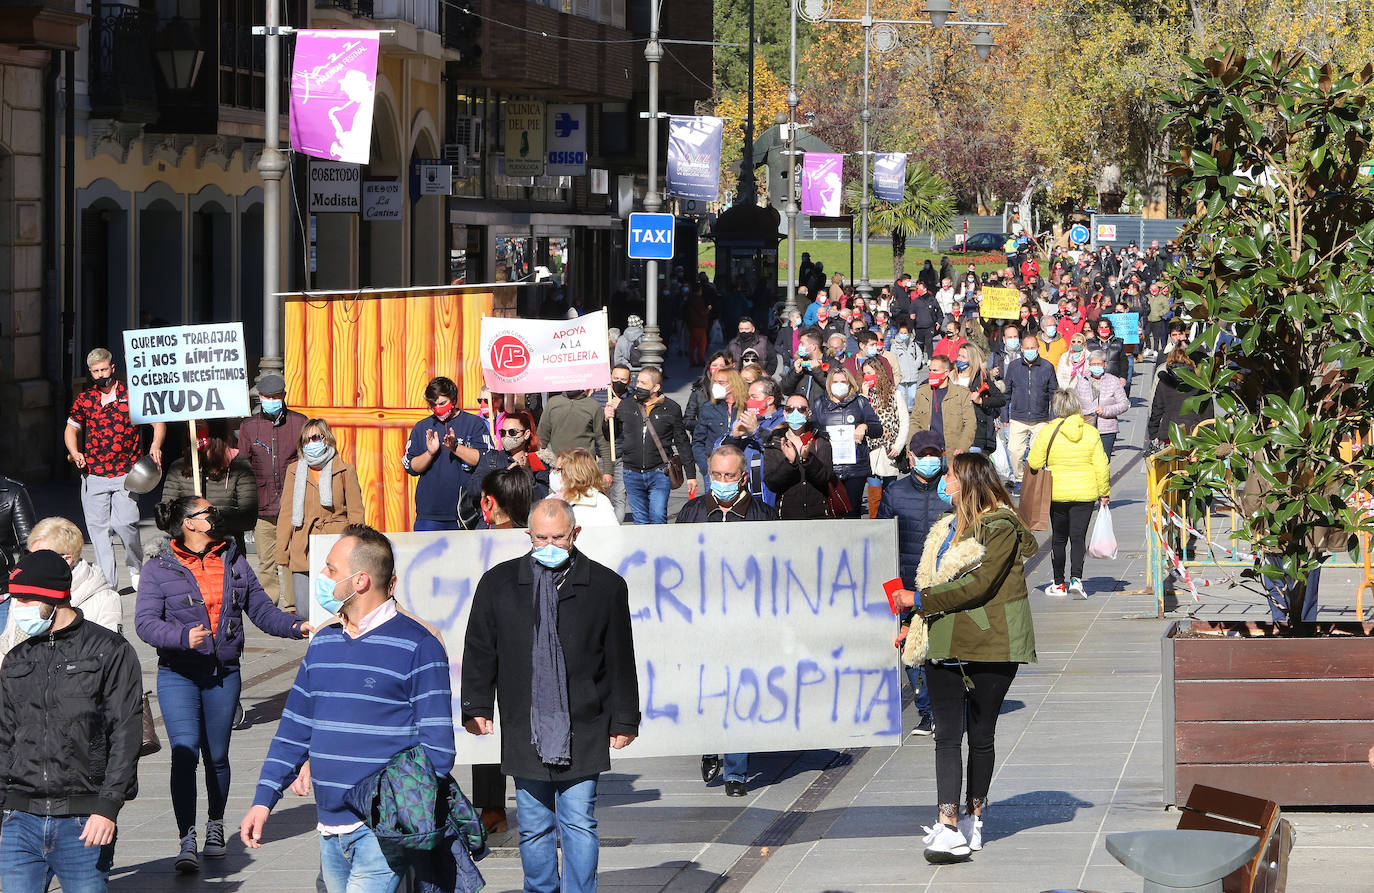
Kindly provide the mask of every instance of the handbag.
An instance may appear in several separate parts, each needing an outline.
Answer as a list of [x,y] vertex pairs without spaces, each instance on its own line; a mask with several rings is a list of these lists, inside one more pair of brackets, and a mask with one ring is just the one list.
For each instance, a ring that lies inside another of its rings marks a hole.
[[1038,471],[1031,469],[1028,458],[1023,467],[1023,480],[1020,498],[1016,512],[1031,531],[1048,530],[1050,525],[1050,507],[1052,499],[1053,478],[1049,466],[1050,450],[1063,424],[1062,420],[1049,439],[1046,450],[1046,466]]
[[156,730],[155,721],[151,711],[149,694],[145,691],[142,696],[142,742],[139,753],[140,758],[159,752],[162,746]]
[[832,478],[827,485],[827,504],[832,518],[839,519],[844,518],[854,510],[842,481],[838,478]]
[[641,404],[640,408],[645,420],[646,427],[652,438],[661,458],[667,466],[667,470],[671,488],[675,490],[682,486],[685,481],[685,476],[681,458],[675,453],[670,459],[649,417],[648,412]]

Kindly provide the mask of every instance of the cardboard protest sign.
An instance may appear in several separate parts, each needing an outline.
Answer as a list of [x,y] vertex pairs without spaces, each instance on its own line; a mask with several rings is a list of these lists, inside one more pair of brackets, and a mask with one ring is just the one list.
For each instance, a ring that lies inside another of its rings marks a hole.
[[[650,538],[633,526],[585,530],[576,544],[587,556],[621,574],[628,583],[642,716],[640,739],[618,756],[641,757],[895,745],[901,741],[901,686],[892,639],[897,626],[883,588],[897,570],[896,527],[892,520],[809,521],[802,536],[797,522],[762,522],[739,525],[701,524],[661,525]],[[461,713],[459,685],[468,615],[480,576],[495,564],[527,554],[531,543],[525,530],[394,534],[398,604],[439,628],[451,661],[455,720]],[[458,763],[497,762],[500,735],[476,737],[458,732]],[[337,537],[314,536],[311,543],[312,574],[317,574]],[[311,622],[327,621],[320,606],[311,604]]]
[[131,330],[124,331],[125,364],[127,369],[131,420],[139,424],[200,419],[245,417],[251,414],[242,323],[232,323]]
[[546,320],[511,318],[483,318],[481,322],[480,352],[486,386],[495,393],[532,393],[607,387],[610,381],[610,357],[606,311],[599,311],[569,320]]
[[996,319],[1013,320],[1018,318],[1022,294],[1017,288],[1004,288],[984,287],[981,291],[980,316],[986,319]]

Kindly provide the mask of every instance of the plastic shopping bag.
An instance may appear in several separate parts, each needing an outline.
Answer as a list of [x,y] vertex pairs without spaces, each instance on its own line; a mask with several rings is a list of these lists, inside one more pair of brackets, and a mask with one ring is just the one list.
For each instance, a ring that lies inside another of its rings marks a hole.
[[1009,480],[1012,476],[1012,471],[1008,443],[1006,439],[1000,435],[996,438],[997,444],[991,456],[995,469],[1001,478]]
[[1087,555],[1092,558],[1103,559],[1116,559],[1118,547],[1108,506],[1102,506],[1099,510],[1087,547]]

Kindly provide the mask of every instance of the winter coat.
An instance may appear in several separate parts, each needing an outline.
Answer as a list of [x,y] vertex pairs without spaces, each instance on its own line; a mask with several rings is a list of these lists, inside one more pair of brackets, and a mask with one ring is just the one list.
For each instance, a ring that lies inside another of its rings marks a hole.
[[564,394],[554,394],[546,403],[537,428],[538,441],[555,454],[571,449],[581,448],[600,458],[601,469],[604,475],[613,472],[605,427],[604,404],[590,396],[582,396],[572,399]]
[[922,598],[922,610],[929,625],[929,660],[1006,661],[1029,664],[1037,660],[1032,616],[1026,588],[1024,562],[1038,551],[1035,538],[1009,506],[985,513],[972,528],[957,536],[941,558],[936,557],[956,519],[952,513],[936,522],[926,540],[915,579]]
[[502,773],[519,778],[539,780],[577,779],[610,770],[608,738],[613,735],[638,735],[641,717],[636,664],[626,582],[615,572],[575,551],[573,563],[559,591],[558,634],[563,647],[571,723],[571,766],[556,770],[542,763],[531,737],[532,646],[535,626],[534,573],[529,554],[498,564],[484,574],[477,585],[467,626],[461,674],[462,719],[490,717],[500,701]]
[[74,623],[18,643],[0,667],[0,806],[40,816],[101,816],[115,820],[123,804],[137,795],[137,762],[142,741],[142,678],[138,659],[133,647],[123,637],[83,618],[79,611]]
[[[947,454],[952,455],[957,452],[966,451],[973,445],[977,431],[977,421],[968,389],[950,382],[944,390],[941,402],[940,417],[942,421],[942,431]],[[926,384],[917,388],[911,414],[911,430],[932,429],[934,396],[930,385]]]
[[779,384],[781,393],[785,396],[798,395],[802,396],[812,403],[826,393],[826,380],[827,372],[821,363],[815,362],[813,357],[812,365],[799,372],[793,366],[789,366],[784,372]]
[[[688,399],[682,411],[684,425],[689,433],[694,430],[702,406],[708,399],[706,395],[709,384],[698,381],[693,383],[689,392]],[[624,399],[633,402],[633,394],[632,390],[626,394]]]
[[805,458],[790,463],[780,446],[789,429],[785,424],[773,430],[765,442],[763,452],[763,479],[767,488],[778,495],[775,504],[780,520],[814,520],[830,517],[827,501],[827,486],[835,476],[832,464],[832,449],[826,431],[808,422],[801,432],[812,434],[815,439]]
[[1053,502],[1092,502],[1110,495],[1110,477],[1109,464],[1098,430],[1086,423],[1082,414],[1076,413],[1061,420],[1047,424],[1040,430],[1031,446],[1027,461],[1031,469],[1036,471],[1048,467],[1053,476],[1051,497]]
[[1055,367],[1042,357],[1038,357],[1032,364],[1019,357],[1007,367],[1005,378],[1007,404],[1003,413],[1004,420],[1012,420],[1030,424],[1037,424],[1049,420],[1051,401],[1058,384]]
[[905,345],[900,344],[894,340],[890,353],[896,358],[897,382],[903,384],[915,383],[925,378],[925,370],[927,359],[923,354],[919,345],[914,338],[910,338]]
[[722,445],[730,445],[739,449],[744,453],[748,477],[749,490],[755,497],[762,500],[771,507],[777,506],[777,494],[767,487],[762,471],[762,456],[765,442],[772,430],[780,426],[786,428],[784,411],[780,409],[769,415],[758,418],[756,428],[752,433],[739,436],[727,434],[721,438],[713,445],[713,449]]
[[714,496],[709,493],[693,498],[683,505],[674,522],[679,524],[698,523],[778,520],[772,508],[746,491],[727,508],[718,504]]
[[252,468],[258,494],[258,518],[276,523],[280,508],[280,499],[288,466],[297,458],[299,438],[307,419],[302,413],[286,409],[280,424],[274,424],[274,420],[259,413],[244,419],[240,426],[238,443],[239,457],[247,460]]
[[949,510],[949,506],[938,495],[939,476],[927,482],[912,474],[897,480],[884,489],[877,517],[881,519],[897,518],[898,524],[898,554],[899,574],[906,588],[915,588],[915,577],[928,534],[938,518]]
[[722,399],[716,402],[708,401],[702,403],[696,425],[692,432],[692,452],[696,467],[704,473],[708,470],[708,459],[716,444],[729,433],[740,412],[746,408],[739,406],[732,408]]
[[[881,422],[865,397],[856,394],[837,402],[828,396],[812,401],[812,422],[822,427],[867,425],[866,436],[873,437],[882,434]],[[859,477],[869,477],[871,470],[866,445],[859,442],[856,446],[856,460],[854,464],[834,465],[835,475],[842,480]],[[834,450],[833,435],[832,436],[832,456]]]
[[[615,413],[620,446],[618,455],[626,469],[639,472],[663,468],[666,474],[667,465],[647,427],[643,406],[631,397],[620,401]],[[691,480],[696,474],[691,442],[684,426],[681,411],[677,403],[668,398],[663,398],[648,411],[648,420],[653,426],[665,453],[669,459],[675,454],[681,458],[685,477]]]
[[1088,376],[1088,353],[1086,349],[1082,354],[1080,363],[1075,364],[1071,351],[1066,351],[1059,359],[1056,370],[1059,389],[1073,389],[1076,381]]
[[931,293],[918,294],[911,294],[910,314],[913,327],[920,329],[932,329],[937,326],[942,317],[938,301]]
[[897,423],[890,431],[884,422],[884,430],[878,438],[870,437],[866,444],[869,449],[869,459],[872,475],[890,479],[901,473],[889,453],[891,446],[895,444],[905,449],[910,437],[910,418],[905,401],[900,392],[893,390],[890,413]]
[[1057,368],[1059,360],[1068,349],[1068,340],[1061,334],[1057,333],[1055,339],[1047,340],[1045,335],[1041,334],[1038,338],[1038,348],[1040,356],[1049,362],[1053,368]]
[[[209,479],[202,464],[202,495],[217,511],[216,530],[220,535],[233,535],[242,550],[244,533],[254,529],[259,516],[257,483],[250,463],[244,458],[234,458],[222,480],[216,481]],[[185,471],[190,460],[182,457],[169,466],[163,481],[162,497],[164,501],[195,494],[194,480]]]
[[336,455],[332,464],[332,509],[326,514],[320,503],[318,484],[312,479],[306,482],[303,523],[298,529],[292,526],[293,497],[296,477],[303,464],[298,461],[288,468],[277,524],[276,563],[293,572],[309,572],[309,539],[312,534],[328,535],[341,532],[347,525],[365,523],[365,513],[358,476],[354,467]]
[[1124,381],[1127,377],[1128,369],[1128,362],[1125,351],[1125,344],[1121,338],[1114,336],[1106,340],[1094,338],[1088,340],[1087,347],[1089,351],[1100,350],[1105,354],[1105,366],[1108,373]]
[[195,575],[180,561],[169,543],[145,563],[139,580],[134,627],[140,639],[157,649],[158,665],[189,676],[221,675],[237,670],[245,642],[243,615],[245,611],[256,626],[270,635],[294,639],[303,638],[301,617],[276,608],[261,586],[246,557],[239,552],[232,538],[220,544],[224,568],[222,600],[217,627],[195,650],[189,646],[189,631],[199,625],[210,626],[210,616]]
[[[99,569],[85,560],[79,560],[72,570],[71,607],[80,609],[86,619],[116,633],[120,632],[122,621],[122,607],[118,593],[110,587]],[[11,613],[0,636],[0,659],[28,637],[15,626]]]
[[973,404],[975,419],[975,432],[973,446],[985,453],[991,454],[997,446],[996,424],[1006,403],[1006,398],[1001,389],[990,383],[990,375],[981,369],[970,382],[969,388],[971,396],[981,392],[980,401]]
[[3,591],[3,581],[7,580],[9,570],[26,550],[29,535],[36,521],[35,514],[29,494],[22,483],[0,475],[0,572],[0,591]]
[[616,343],[613,356],[613,365],[624,365],[634,370],[638,369],[642,365],[638,362],[632,362],[632,351],[639,346],[644,334],[643,326],[626,327]]
[[619,526],[621,521],[608,497],[601,490],[594,490],[570,502],[573,509],[577,525],[584,528],[611,526]]
[[1157,378],[1147,428],[1147,437],[1151,440],[1168,440],[1171,428],[1176,423],[1188,433],[1201,422],[1215,417],[1211,398],[1205,398],[1200,407],[1192,412],[1184,413],[1183,408],[1184,401],[1202,393],[1181,380],[1170,366],[1161,371]]
[[744,335],[737,335],[728,342],[726,349],[736,368],[741,368],[746,365],[745,354],[750,351],[756,356],[758,364],[762,366],[766,372],[771,373],[775,365],[773,348],[764,334],[756,332],[748,336]]
[[1130,408],[1129,400],[1125,394],[1121,379],[1110,373],[1106,373],[1096,381],[1099,393],[1094,394],[1094,380],[1091,376],[1079,380],[1074,387],[1085,417],[1095,417],[1095,426],[1101,434],[1115,433],[1119,431],[1119,416]]
[[[466,499],[474,505],[480,505],[482,494],[482,484],[485,478],[493,472],[509,468],[514,461],[510,453],[503,450],[490,450],[483,454],[464,486]],[[551,451],[541,449],[534,453],[528,454],[528,467],[532,480],[532,504],[550,495],[549,470],[557,459]]]

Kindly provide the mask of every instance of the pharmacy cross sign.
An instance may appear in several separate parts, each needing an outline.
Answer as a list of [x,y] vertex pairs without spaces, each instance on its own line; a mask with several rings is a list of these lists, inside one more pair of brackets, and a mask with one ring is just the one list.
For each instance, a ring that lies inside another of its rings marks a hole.
[[633,259],[656,260],[671,260],[674,253],[674,215],[667,213],[646,213],[640,212],[630,214],[629,225],[628,258]]

